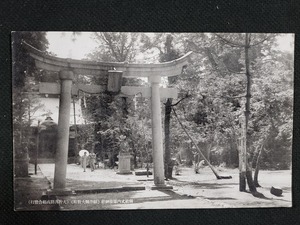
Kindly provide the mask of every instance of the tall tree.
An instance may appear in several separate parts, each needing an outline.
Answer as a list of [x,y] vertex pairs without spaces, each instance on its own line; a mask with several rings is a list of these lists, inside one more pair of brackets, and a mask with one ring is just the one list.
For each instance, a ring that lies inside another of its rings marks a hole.
[[[201,82],[195,82],[198,86],[198,91],[196,89],[192,92],[200,97],[192,98],[186,103],[190,104],[194,99],[198,99],[193,106],[199,105],[200,102],[204,102],[208,106],[206,111],[202,104],[196,111],[190,108],[184,110],[189,112],[185,118],[191,118],[192,115],[200,121],[206,118],[210,125],[215,124],[213,130],[216,135],[218,143],[224,146],[225,143],[232,139],[235,147],[237,142],[236,127],[237,116],[241,114],[241,106],[246,103],[245,92],[247,89],[247,76],[242,76],[246,74],[245,45],[245,38],[246,34],[231,34],[192,34],[186,36],[186,46],[198,54],[194,54],[197,63],[192,62],[188,76],[193,77],[199,77]],[[281,58],[284,54],[276,51],[276,34],[249,34],[248,39],[250,42],[247,54],[248,58],[247,62],[250,75],[250,81],[255,81],[251,98],[252,103],[250,106],[252,113],[248,120],[248,136],[247,140],[248,146],[249,160],[251,160],[254,149],[255,142],[265,135],[260,135],[259,124],[267,119],[260,120],[266,113],[263,102],[267,103],[267,107],[271,107],[274,109],[274,102],[277,106],[284,103],[289,107],[281,107],[278,114],[285,115],[290,119],[291,99],[291,87],[285,85],[290,79],[292,64]],[[280,121],[274,117],[277,111],[277,110],[268,110],[274,121]],[[271,154],[275,153],[275,149],[268,148],[267,153]],[[267,88],[269,96],[265,96],[261,91]],[[275,89],[280,91],[277,95],[271,94]],[[280,87],[275,86],[274,80],[277,80]],[[287,67],[281,66],[284,61],[286,62]],[[274,137],[267,142],[274,143]],[[198,101],[205,96],[206,101]],[[285,93],[281,92],[281,87],[286,90]],[[293,58],[285,54],[287,59]],[[284,77],[285,79],[284,83],[280,83]],[[287,127],[291,127],[285,124],[281,127]],[[272,157],[268,159],[264,158],[268,162]],[[286,109],[284,114],[282,109]],[[276,123],[276,127],[281,125]],[[269,98],[272,102],[268,103]],[[283,142],[288,143],[285,139]],[[288,156],[286,160],[288,163]]]
[[[258,36],[254,34],[250,34],[246,33],[244,36],[244,44],[238,39],[232,39],[224,38],[224,36],[217,34],[216,35],[223,43],[230,46],[234,48],[243,48],[244,52],[244,71],[247,80],[246,85],[246,90],[245,115],[245,122],[247,137],[247,151],[249,154],[249,145],[250,145],[248,133],[249,128],[250,110],[251,89],[252,79],[251,66],[253,58],[255,58],[255,51],[252,51],[252,55],[250,55],[250,48],[260,45],[264,42],[275,37],[272,35],[262,36]],[[252,174],[252,170],[249,165],[249,157],[247,153],[246,168],[246,175],[240,174],[240,191],[245,191],[246,186],[245,183],[247,178],[248,185],[250,190],[253,194],[257,194],[256,188],[253,182]]]
[[23,41],[42,51],[46,51],[48,44],[45,32],[12,32],[12,55],[13,89],[13,117],[14,139],[14,146],[17,156],[19,151],[22,155],[22,142],[26,139],[24,139],[26,124],[26,117],[30,108],[29,106],[32,101],[27,99],[33,97],[24,93],[29,92],[32,85],[30,85],[28,77],[35,77],[37,81],[40,74],[38,70],[36,70],[34,63],[24,46]]
[[[172,98],[168,98],[165,104],[165,112],[164,123],[165,145],[165,155],[164,153],[165,160],[164,158],[165,164],[165,176],[167,179],[172,178],[172,164],[171,159],[170,138],[170,124],[172,108]],[[173,36],[170,34],[166,36],[166,38],[164,52],[160,52],[160,62],[166,62],[171,61],[177,58],[179,58],[179,53],[173,46]],[[171,87],[176,81],[176,77],[168,77],[168,86]]]
[[[249,56],[250,40],[251,42],[250,36],[247,32],[245,35],[245,43],[244,47],[245,55],[245,72],[247,79],[246,101],[245,110],[245,119],[246,131],[247,133],[250,113],[250,107],[251,91],[251,87],[252,79],[250,69],[250,61]],[[252,168],[249,167],[248,158],[245,163],[246,163],[246,176],[249,188],[252,193],[256,192],[256,187],[254,184],[252,174]],[[241,183],[245,181],[244,180],[242,176],[240,185],[240,189],[241,191],[245,191],[244,186],[245,188],[245,185]]]
[[253,157],[253,167],[255,167],[254,182],[259,187],[258,178],[258,172],[260,167],[264,169],[289,169],[291,164],[292,129],[293,101],[293,55],[289,52],[284,52],[277,50],[271,42],[266,42],[263,47],[273,46],[268,51],[257,60],[253,66],[255,69],[256,73],[253,73],[253,83],[252,87],[253,91],[252,100],[252,129],[250,126],[251,138],[253,145],[254,152]]

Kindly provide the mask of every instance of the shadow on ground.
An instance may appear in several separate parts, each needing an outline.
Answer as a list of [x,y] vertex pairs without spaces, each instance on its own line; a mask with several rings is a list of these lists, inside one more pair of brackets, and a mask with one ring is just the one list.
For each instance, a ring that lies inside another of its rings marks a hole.
[[47,179],[41,176],[36,176],[34,175],[30,177],[15,177],[14,180],[14,202],[15,210],[18,211],[25,211],[48,210],[57,210],[59,209],[58,205],[54,204],[50,205],[40,204],[33,204],[32,202],[35,200],[41,200],[41,199],[43,192],[50,188],[50,184]]
[[[107,181],[88,181],[71,179],[67,179],[66,182],[66,187],[76,191],[77,190],[87,190],[111,188],[116,188],[124,186],[136,186],[137,184],[136,182],[132,182],[128,181],[129,182]],[[53,186],[53,178],[49,179],[49,181]]]
[[218,183],[198,182],[194,182],[182,181],[175,178],[174,178],[168,182],[171,185],[182,186],[189,185],[201,188],[202,189],[209,189],[232,188],[232,185],[237,185],[239,184],[235,182],[229,183]]

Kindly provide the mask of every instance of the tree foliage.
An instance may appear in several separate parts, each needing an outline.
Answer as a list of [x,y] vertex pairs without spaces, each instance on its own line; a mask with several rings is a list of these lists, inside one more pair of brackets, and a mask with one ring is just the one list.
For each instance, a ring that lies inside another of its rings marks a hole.
[[[214,35],[196,34],[187,40],[189,48],[196,50],[199,55],[195,56],[195,60],[204,64],[195,66],[194,70],[188,71],[193,74],[196,73],[202,78],[198,88],[199,92],[196,103],[189,108],[186,112],[191,112],[195,105],[200,107],[194,107],[198,111],[186,118],[196,118],[195,123],[200,124],[206,127],[212,126],[211,130],[217,138],[216,145],[222,144],[223,154],[236,153],[237,116],[241,115],[244,109],[246,84],[245,69],[243,65],[244,57],[243,49],[239,47],[243,42],[243,34],[226,34]],[[276,50],[276,38],[280,35],[270,34],[251,34],[251,39],[249,52],[250,60],[250,67],[252,74],[252,87],[251,110],[248,133],[250,138],[249,142],[251,158],[252,160],[256,146],[260,144],[265,136],[266,125],[274,123],[274,128],[282,127],[289,138],[283,138],[275,142],[275,137],[268,139],[268,142],[275,144],[265,152],[269,153],[268,160],[262,160],[266,162],[274,161],[264,168],[274,168],[276,163],[277,168],[287,168],[291,160],[292,111],[293,93],[292,87],[293,79],[293,58],[291,53],[286,53]],[[212,48],[213,60],[209,54],[205,54],[205,48]],[[278,163],[280,156],[284,156],[281,161],[285,158],[285,163]],[[204,102],[209,108],[202,107]],[[277,157],[273,157],[276,153],[280,153]],[[209,38],[212,42],[205,42]],[[226,156],[222,161],[227,158],[233,158]],[[205,133],[209,133],[207,128]],[[284,55],[286,59],[281,58]],[[227,159],[225,162],[230,163]]]
[[[121,97],[116,97],[109,93],[104,93],[97,96],[87,96],[86,98],[87,106],[85,111],[91,122],[98,124],[95,128],[96,138],[97,141],[101,142],[102,147],[102,151],[110,152],[112,158],[122,150],[131,152],[136,157],[142,154],[141,151],[146,152],[145,143],[149,138],[140,125],[145,118],[137,118],[136,110],[138,110],[137,104],[133,99],[134,96],[129,96],[129,98]],[[133,62],[137,53],[137,40],[140,34],[134,33],[108,33],[98,32],[93,34],[100,46],[92,53],[87,56],[91,60],[98,61],[125,62],[123,61]],[[136,86],[144,85],[145,81],[139,79],[127,78],[123,78],[123,85]],[[90,81],[91,84],[98,84],[102,82],[93,77]],[[128,150],[122,149],[122,146],[129,146]],[[120,136],[126,136],[126,139],[120,139]],[[103,74],[104,78],[108,74]],[[147,122],[144,122],[146,127]],[[127,144],[123,145],[125,141]]]
[[136,53],[138,34],[136,33],[109,32],[108,32],[94,32],[94,39],[99,43],[99,47],[92,53],[88,55],[88,58],[95,60],[105,61],[118,62],[131,62],[134,60]]
[[[13,96],[13,116],[14,138],[14,145],[15,149],[20,149],[24,140],[25,131],[30,125],[30,113],[32,113],[37,109],[32,109],[31,106],[34,102],[37,103],[37,100],[34,96],[26,94],[31,91],[31,89],[35,83],[40,74],[38,70],[35,67],[34,63],[29,54],[25,48],[23,42],[25,42],[42,51],[46,51],[48,44],[45,32],[12,32],[12,54]],[[37,79],[31,79],[32,77]]]

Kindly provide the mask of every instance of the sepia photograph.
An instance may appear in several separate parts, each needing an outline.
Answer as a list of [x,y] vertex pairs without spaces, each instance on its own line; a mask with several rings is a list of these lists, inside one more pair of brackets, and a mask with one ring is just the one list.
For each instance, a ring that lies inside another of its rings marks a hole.
[[13,152],[14,178],[14,211],[126,210],[157,209],[278,208],[292,207],[292,158],[294,94],[294,33],[168,33],[49,31],[12,31],[11,35]]

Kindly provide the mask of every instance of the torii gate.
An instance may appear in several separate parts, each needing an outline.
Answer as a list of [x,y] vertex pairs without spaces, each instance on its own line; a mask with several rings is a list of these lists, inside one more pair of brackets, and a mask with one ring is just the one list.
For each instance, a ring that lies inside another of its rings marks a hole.
[[[178,59],[168,62],[156,64],[131,64],[124,62],[95,62],[60,58],[48,55],[38,50],[26,43],[23,44],[29,51],[30,56],[35,60],[36,67],[46,70],[59,73],[60,84],[52,83],[40,83],[39,88],[39,93],[50,94],[60,94],[59,112],[56,156],[55,161],[54,184],[52,192],[59,194],[70,190],[66,189],[67,152],[68,147],[69,127],[69,118],[70,112],[71,96],[80,90],[87,90],[91,93],[99,93],[105,91],[118,92],[121,88],[121,93],[128,95],[134,95],[140,93],[145,97],[151,97],[152,136],[154,171],[154,183],[157,188],[165,187],[164,176],[163,145],[162,134],[161,109],[160,98],[176,98],[178,93],[176,89],[168,88],[160,88],[161,77],[177,76],[181,74],[183,67],[187,65],[188,59],[192,52],[190,52]],[[72,84],[74,78],[74,74],[78,74],[100,76],[100,71],[108,71],[108,85],[87,85],[79,84],[76,86]],[[122,76],[127,77],[147,77],[151,84],[151,88],[133,87],[125,86],[121,87],[120,79]],[[113,68],[116,70],[111,70]]]

